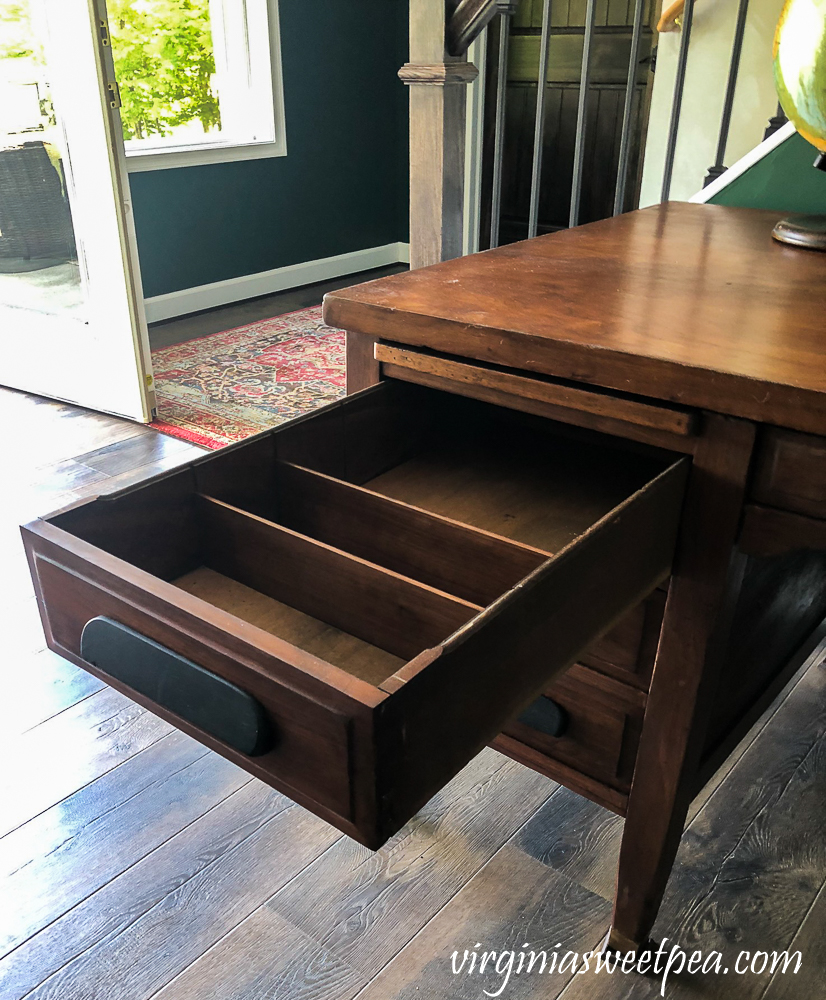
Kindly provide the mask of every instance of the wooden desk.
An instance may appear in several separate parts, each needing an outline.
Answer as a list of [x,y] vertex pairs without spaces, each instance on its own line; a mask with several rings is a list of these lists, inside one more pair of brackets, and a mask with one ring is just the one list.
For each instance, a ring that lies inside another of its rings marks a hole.
[[675,563],[666,594],[656,591],[546,691],[572,719],[567,735],[552,738],[522,723],[509,724],[496,747],[626,817],[610,943],[623,949],[644,942],[652,928],[674,859],[690,802],[820,639],[820,624],[826,612],[826,255],[792,249],[771,241],[774,213],[673,203],[333,293],[325,299],[325,321],[347,331],[349,393],[389,377],[469,396],[692,457]]
[[84,500],[23,527],[48,645],[372,849],[380,847],[488,742],[626,818],[611,942],[622,949],[640,945],[652,929],[691,801],[815,643],[826,608],[826,389],[820,337],[826,302],[826,258],[771,243],[771,215],[682,205],[652,210],[339,292],[326,299],[327,321],[347,328],[351,396],[115,494]]

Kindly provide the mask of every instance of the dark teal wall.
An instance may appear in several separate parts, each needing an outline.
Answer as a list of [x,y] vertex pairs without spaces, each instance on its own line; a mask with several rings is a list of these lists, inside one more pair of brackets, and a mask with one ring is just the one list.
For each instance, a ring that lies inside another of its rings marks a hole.
[[826,214],[826,173],[812,167],[818,151],[798,134],[793,135],[747,170],[710,200],[713,204],[771,209],[780,212]]
[[138,173],[130,176],[144,293],[149,296],[407,239],[407,94],[396,73],[407,57],[407,0],[280,0],[280,14],[288,156]]

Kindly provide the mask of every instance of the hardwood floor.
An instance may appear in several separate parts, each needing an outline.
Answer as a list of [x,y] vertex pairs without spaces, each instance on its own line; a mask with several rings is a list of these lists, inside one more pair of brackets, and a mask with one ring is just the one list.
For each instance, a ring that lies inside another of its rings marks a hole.
[[[92,492],[108,491],[192,459],[201,450],[138,425],[0,389],[0,415],[7,433],[0,542],[4,648],[0,710],[0,994],[4,1000],[254,1000],[380,1000],[485,996],[502,988],[504,977],[489,966],[484,975],[451,972],[452,952],[516,949],[589,951],[608,927],[621,820],[492,750],[485,750],[377,854],[367,850],[46,649],[17,531],[19,522]],[[826,899],[826,667],[814,659],[801,671],[694,804],[656,932],[687,949],[719,950],[730,967],[740,951],[802,951],[798,974],[671,975],[665,996],[774,1000],[808,1000],[822,993]],[[660,982],[635,975],[575,975],[512,973],[502,997],[614,1000],[660,996]]]

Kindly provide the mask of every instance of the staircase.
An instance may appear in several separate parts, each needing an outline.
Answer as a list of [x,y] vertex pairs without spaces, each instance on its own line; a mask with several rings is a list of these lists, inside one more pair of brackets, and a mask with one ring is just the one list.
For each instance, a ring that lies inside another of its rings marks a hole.
[[[652,0],[410,0],[410,60],[399,74],[410,89],[411,177],[411,267],[421,266],[462,254],[465,201],[477,200],[472,216],[481,219],[473,243],[481,249],[670,199],[687,200],[759,143],[770,122],[780,125],[772,77],[771,42],[783,0],[677,0],[663,14]],[[467,87],[484,89],[484,115],[480,190],[464,192],[466,169]],[[480,37],[486,70],[482,78],[467,57],[468,47]]]

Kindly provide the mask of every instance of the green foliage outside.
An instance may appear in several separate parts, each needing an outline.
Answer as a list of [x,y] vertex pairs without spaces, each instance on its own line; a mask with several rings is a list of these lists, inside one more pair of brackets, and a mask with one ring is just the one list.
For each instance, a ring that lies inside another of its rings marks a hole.
[[4,2],[0,1],[0,60],[11,59],[30,59],[35,56],[33,36],[33,32],[30,21],[30,14],[28,0],[24,2]]
[[[36,29],[29,0],[0,0],[0,82],[29,85],[36,83],[38,87],[40,113],[39,118],[32,117],[23,131],[40,131],[45,126],[54,126],[56,122],[45,70],[45,58],[42,41]],[[19,125],[11,131],[15,134],[20,131]],[[4,110],[0,107],[0,119]]]
[[169,136],[176,127],[199,120],[205,131],[220,126],[220,111],[212,80],[216,68],[210,24],[208,0],[108,0],[110,30],[116,72],[122,103],[121,114],[125,139],[141,139],[152,135]]

